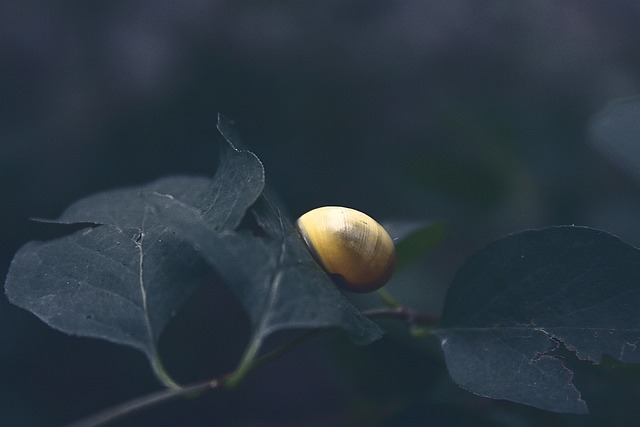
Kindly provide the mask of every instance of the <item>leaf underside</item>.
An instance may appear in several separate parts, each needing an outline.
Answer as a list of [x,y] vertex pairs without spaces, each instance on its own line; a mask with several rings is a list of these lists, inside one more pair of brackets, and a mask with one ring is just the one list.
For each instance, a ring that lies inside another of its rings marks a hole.
[[640,282],[640,251],[605,232],[585,227],[563,226],[523,232],[499,239],[474,255],[459,271],[448,293],[441,322],[435,332],[440,339],[450,374],[461,387],[483,396],[514,401],[557,412],[586,413],[587,407],[572,381],[573,375],[557,352],[563,346],[581,359],[599,364],[605,354],[627,363],[640,362]]

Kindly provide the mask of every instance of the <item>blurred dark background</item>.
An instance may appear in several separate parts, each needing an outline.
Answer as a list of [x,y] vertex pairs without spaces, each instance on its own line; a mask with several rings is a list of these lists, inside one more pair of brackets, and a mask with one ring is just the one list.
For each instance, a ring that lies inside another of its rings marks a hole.
[[[493,1],[449,0],[441,2],[376,0],[304,1],[160,1],[62,2],[38,0],[0,1],[0,278],[5,276],[14,252],[27,241],[53,236],[50,227],[29,222],[30,217],[55,218],[71,202],[98,191],[143,183],[168,174],[212,175],[216,165],[216,114],[220,112],[235,122],[246,143],[265,163],[269,185],[280,195],[292,217],[319,205],[338,204],[359,208],[380,219],[445,220],[451,230],[444,245],[391,284],[401,298],[435,315],[440,311],[448,282],[467,255],[505,233],[549,225],[578,224],[605,229],[638,246],[640,194],[636,179],[591,142],[589,127],[596,114],[615,98],[634,96],[640,89],[640,4],[636,1]],[[588,417],[560,416],[513,404],[486,400],[457,389],[449,380],[434,342],[415,348],[398,332],[369,348],[354,348],[336,334],[310,342],[255,375],[241,391],[168,405],[121,421],[122,426],[304,426],[639,425],[640,374],[634,369],[585,368],[589,374],[577,378],[594,413]],[[3,298],[0,302],[0,426],[58,426],[158,387],[143,356],[136,351],[96,340],[70,337],[49,329],[28,312],[13,307]],[[169,327],[161,345],[170,371],[181,381],[195,381],[232,370],[248,335],[246,319],[227,291],[212,279]],[[402,283],[425,282],[421,295],[403,292]]]

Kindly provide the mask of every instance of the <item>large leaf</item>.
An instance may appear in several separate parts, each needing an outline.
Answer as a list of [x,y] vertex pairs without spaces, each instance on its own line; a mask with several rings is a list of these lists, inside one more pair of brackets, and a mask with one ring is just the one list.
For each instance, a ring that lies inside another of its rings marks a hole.
[[572,381],[572,374],[556,351],[563,346],[581,359],[599,363],[605,354],[627,363],[640,363],[640,252],[609,233],[584,227],[564,226],[514,234],[498,240],[478,252],[460,269],[447,295],[442,320],[435,333],[440,337],[450,375],[461,387],[483,396],[510,400],[557,412],[585,413],[588,409]]
[[[227,140],[222,146],[220,165],[214,178],[172,177],[139,187],[105,192],[82,200],[69,207],[55,223],[84,224],[84,228],[68,236],[47,242],[30,242],[20,249],[12,262],[5,286],[6,293],[11,302],[32,312],[52,327],[71,334],[94,337],[132,346],[146,353],[160,377],[170,382],[161,369],[156,346],[164,326],[199,283],[205,264],[202,257],[221,274],[239,297],[254,323],[254,344],[260,344],[269,333],[284,328],[317,327],[343,327],[357,342],[368,342],[380,336],[380,330],[348,303],[313,260],[288,221],[280,216],[276,208],[267,205],[262,192],[264,188],[264,170],[258,158],[252,153],[235,149],[230,140],[233,129],[221,118],[218,128]],[[238,228],[249,210],[256,224],[252,230]]]

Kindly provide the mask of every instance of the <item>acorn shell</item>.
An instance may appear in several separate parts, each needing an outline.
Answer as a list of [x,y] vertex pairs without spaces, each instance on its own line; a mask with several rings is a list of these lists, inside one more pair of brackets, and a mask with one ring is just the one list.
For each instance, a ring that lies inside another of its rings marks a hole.
[[370,292],[379,288],[388,282],[394,271],[396,257],[394,244],[390,236],[380,224],[364,213],[346,207],[328,206],[315,209],[304,214],[296,222],[297,228],[314,257],[318,262],[335,280],[341,287],[354,292]]

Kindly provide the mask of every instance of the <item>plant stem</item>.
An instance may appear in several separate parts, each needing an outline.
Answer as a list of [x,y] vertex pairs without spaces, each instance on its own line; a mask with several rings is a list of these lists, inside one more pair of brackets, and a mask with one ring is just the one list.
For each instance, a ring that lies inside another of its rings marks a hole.
[[178,389],[174,388],[166,389],[131,400],[103,411],[67,426],[68,427],[96,427],[101,426],[127,415],[137,412],[144,409],[182,397],[186,397],[196,395],[219,388],[221,383],[219,379],[216,379],[194,384]]
[[439,322],[439,318],[418,312],[408,307],[400,306],[393,308],[385,308],[365,310],[361,313],[370,318],[392,318],[406,321],[409,325],[417,325],[431,327],[435,326]]
[[256,368],[260,366],[264,365],[272,361],[285,354],[296,347],[297,345],[306,340],[327,330],[325,329],[316,329],[314,330],[306,331],[306,332],[294,338],[290,341],[261,356],[260,358],[256,359],[253,367]]
[[223,383],[224,386],[231,389],[236,388],[253,369],[259,351],[262,344],[262,339],[252,338],[251,337],[249,346],[246,349],[236,369],[231,374],[224,378]]
[[325,331],[325,329],[316,329],[307,331],[287,342],[261,356],[257,357],[256,351],[259,350],[261,343],[258,343],[254,346],[250,346],[245,353],[241,361],[235,371],[223,378],[222,385],[231,389],[236,388],[246,377],[251,371],[272,361],[283,355],[293,349],[302,342]]
[[[257,356],[263,341],[256,339],[252,339],[235,371],[223,376],[204,382],[195,383],[181,387],[176,384],[165,371],[159,358],[151,359],[155,374],[169,388],[128,401],[67,426],[68,427],[99,427],[123,417],[156,405],[180,398],[192,397],[224,387],[230,389],[237,387],[253,369],[266,364],[288,352],[304,341],[327,330],[328,329],[315,329],[303,333],[290,341],[259,357]],[[434,327],[438,321],[437,317],[430,316],[417,312],[411,308],[399,306],[399,307],[373,309],[364,311],[361,313],[370,318],[389,318],[403,320],[412,326]]]
[[395,308],[401,307],[402,305],[398,302],[395,299],[385,288],[381,288],[376,291],[376,292],[386,307]]
[[152,368],[155,375],[162,384],[166,387],[170,389],[181,389],[180,385],[178,385],[168,373],[164,367],[160,358],[157,354],[151,359]]

